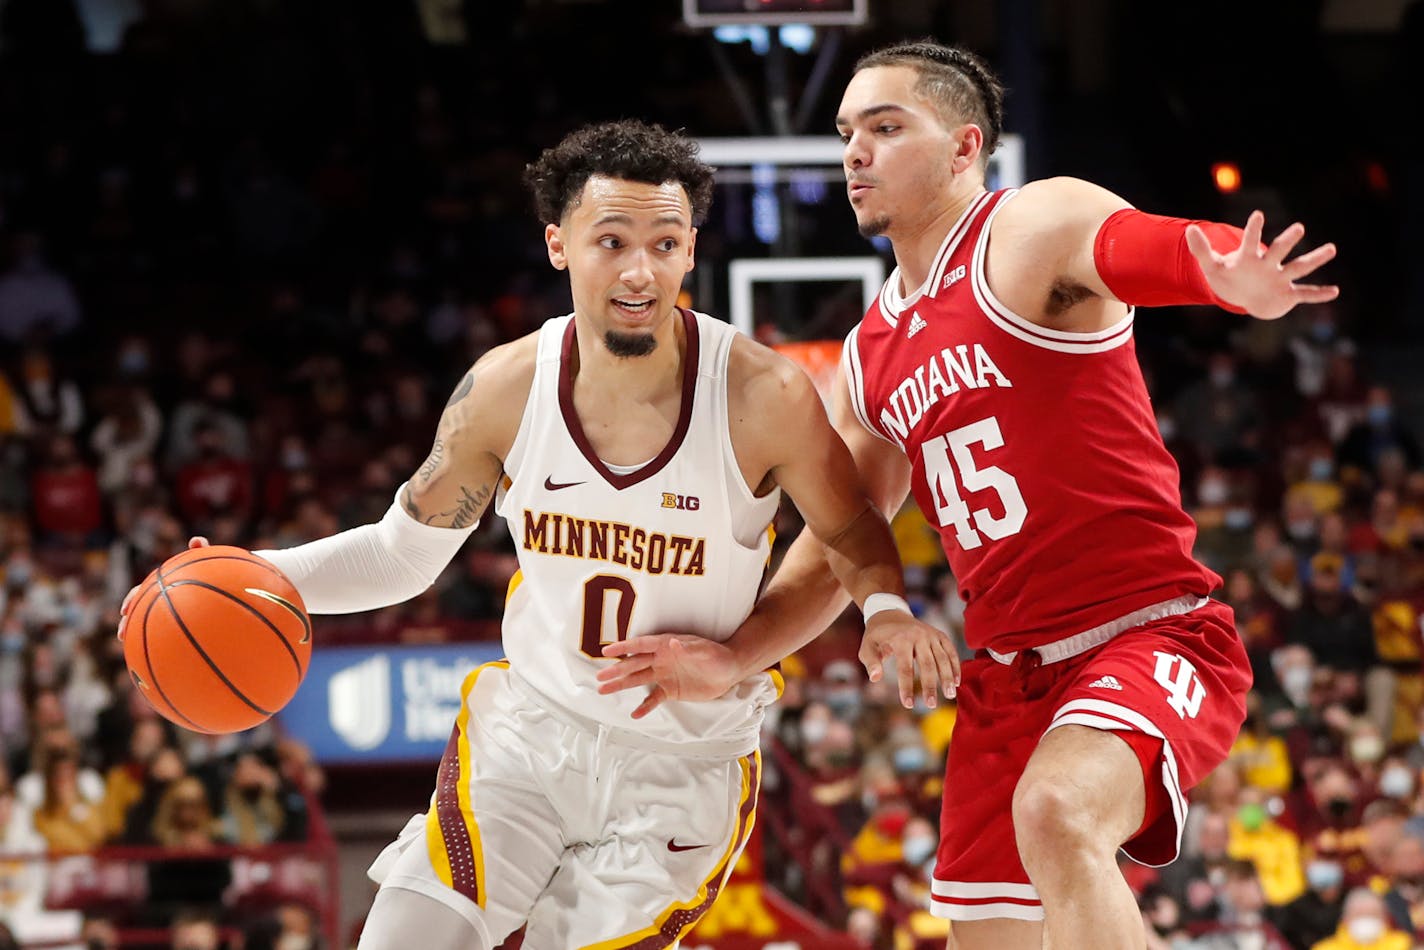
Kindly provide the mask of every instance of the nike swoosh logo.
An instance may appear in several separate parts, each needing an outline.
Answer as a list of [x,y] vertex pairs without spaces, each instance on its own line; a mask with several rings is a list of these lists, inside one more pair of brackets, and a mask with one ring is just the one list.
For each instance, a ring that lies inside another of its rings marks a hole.
[[568,483],[558,483],[554,482],[551,476],[546,478],[544,485],[545,489],[549,491],[555,491],[584,484],[583,481]]
[[699,845],[678,845],[674,839],[670,839],[667,844],[667,847],[670,852],[681,852],[700,849],[710,846],[705,844]]
[[256,588],[243,588],[246,592],[278,604],[290,611],[296,616],[303,626],[303,634],[298,643],[305,644],[311,640],[312,627],[309,617],[303,610],[285,598],[264,589]]

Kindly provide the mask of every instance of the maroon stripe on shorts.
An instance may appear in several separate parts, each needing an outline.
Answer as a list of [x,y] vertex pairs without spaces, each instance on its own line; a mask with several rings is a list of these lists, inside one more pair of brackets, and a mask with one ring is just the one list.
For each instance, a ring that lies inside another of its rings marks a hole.
[[453,731],[442,756],[438,770],[435,803],[437,818],[449,860],[453,889],[479,906],[481,896],[478,889],[475,858],[471,839],[459,801],[459,785],[468,778],[461,774],[458,750],[459,740],[459,728],[458,723]]

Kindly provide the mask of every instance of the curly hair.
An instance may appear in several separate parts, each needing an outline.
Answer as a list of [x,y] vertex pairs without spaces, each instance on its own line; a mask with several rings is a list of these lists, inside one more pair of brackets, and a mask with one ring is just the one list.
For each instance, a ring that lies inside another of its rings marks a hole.
[[982,154],[986,159],[998,147],[1003,131],[1003,103],[1005,88],[987,64],[975,54],[962,48],[942,45],[929,38],[883,48],[866,54],[855,64],[854,73],[874,67],[909,66],[919,73],[916,91],[931,101],[947,122],[969,121],[978,126],[985,136]]
[[558,224],[578,203],[586,182],[594,175],[657,185],[675,181],[683,187],[690,201],[694,225],[699,225],[705,218],[712,202],[714,169],[698,159],[699,144],[679,131],[673,132],[635,119],[587,125],[567,135],[559,144],[544,151],[538,160],[525,166],[524,181],[532,193],[541,223]]

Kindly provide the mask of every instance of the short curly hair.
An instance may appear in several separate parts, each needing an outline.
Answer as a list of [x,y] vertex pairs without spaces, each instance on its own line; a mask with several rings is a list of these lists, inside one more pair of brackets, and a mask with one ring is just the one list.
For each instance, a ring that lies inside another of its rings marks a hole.
[[916,91],[930,100],[948,123],[967,121],[979,126],[984,136],[982,154],[985,159],[997,148],[1003,133],[1003,114],[1004,86],[985,62],[973,53],[960,47],[947,46],[928,39],[882,48],[865,55],[855,64],[854,72],[876,67],[909,66],[919,73]]
[[538,160],[525,167],[524,180],[532,193],[541,222],[556,225],[577,205],[588,178],[598,176],[657,185],[675,181],[682,185],[690,201],[694,225],[702,224],[713,199],[714,168],[698,160],[699,144],[679,131],[671,132],[658,125],[628,119],[585,126],[567,135],[559,144],[544,151]]

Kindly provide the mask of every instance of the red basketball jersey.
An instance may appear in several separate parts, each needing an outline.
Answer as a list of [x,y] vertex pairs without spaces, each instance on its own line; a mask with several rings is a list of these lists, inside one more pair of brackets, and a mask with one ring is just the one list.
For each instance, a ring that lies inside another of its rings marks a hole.
[[1010,311],[989,290],[984,267],[991,219],[1015,190],[981,195],[949,232],[924,286],[903,297],[898,268],[847,341],[842,356],[854,411],[867,430],[903,449],[913,465],[912,492],[932,525],[936,525],[966,606],[966,634],[969,645],[1005,653],[1050,643],[1186,594],[1207,594],[1221,579],[1191,556],[1196,525],[1181,507],[1178,468],[1160,438],[1132,338],[1133,313],[1099,333],[1072,333],[1043,328]]

